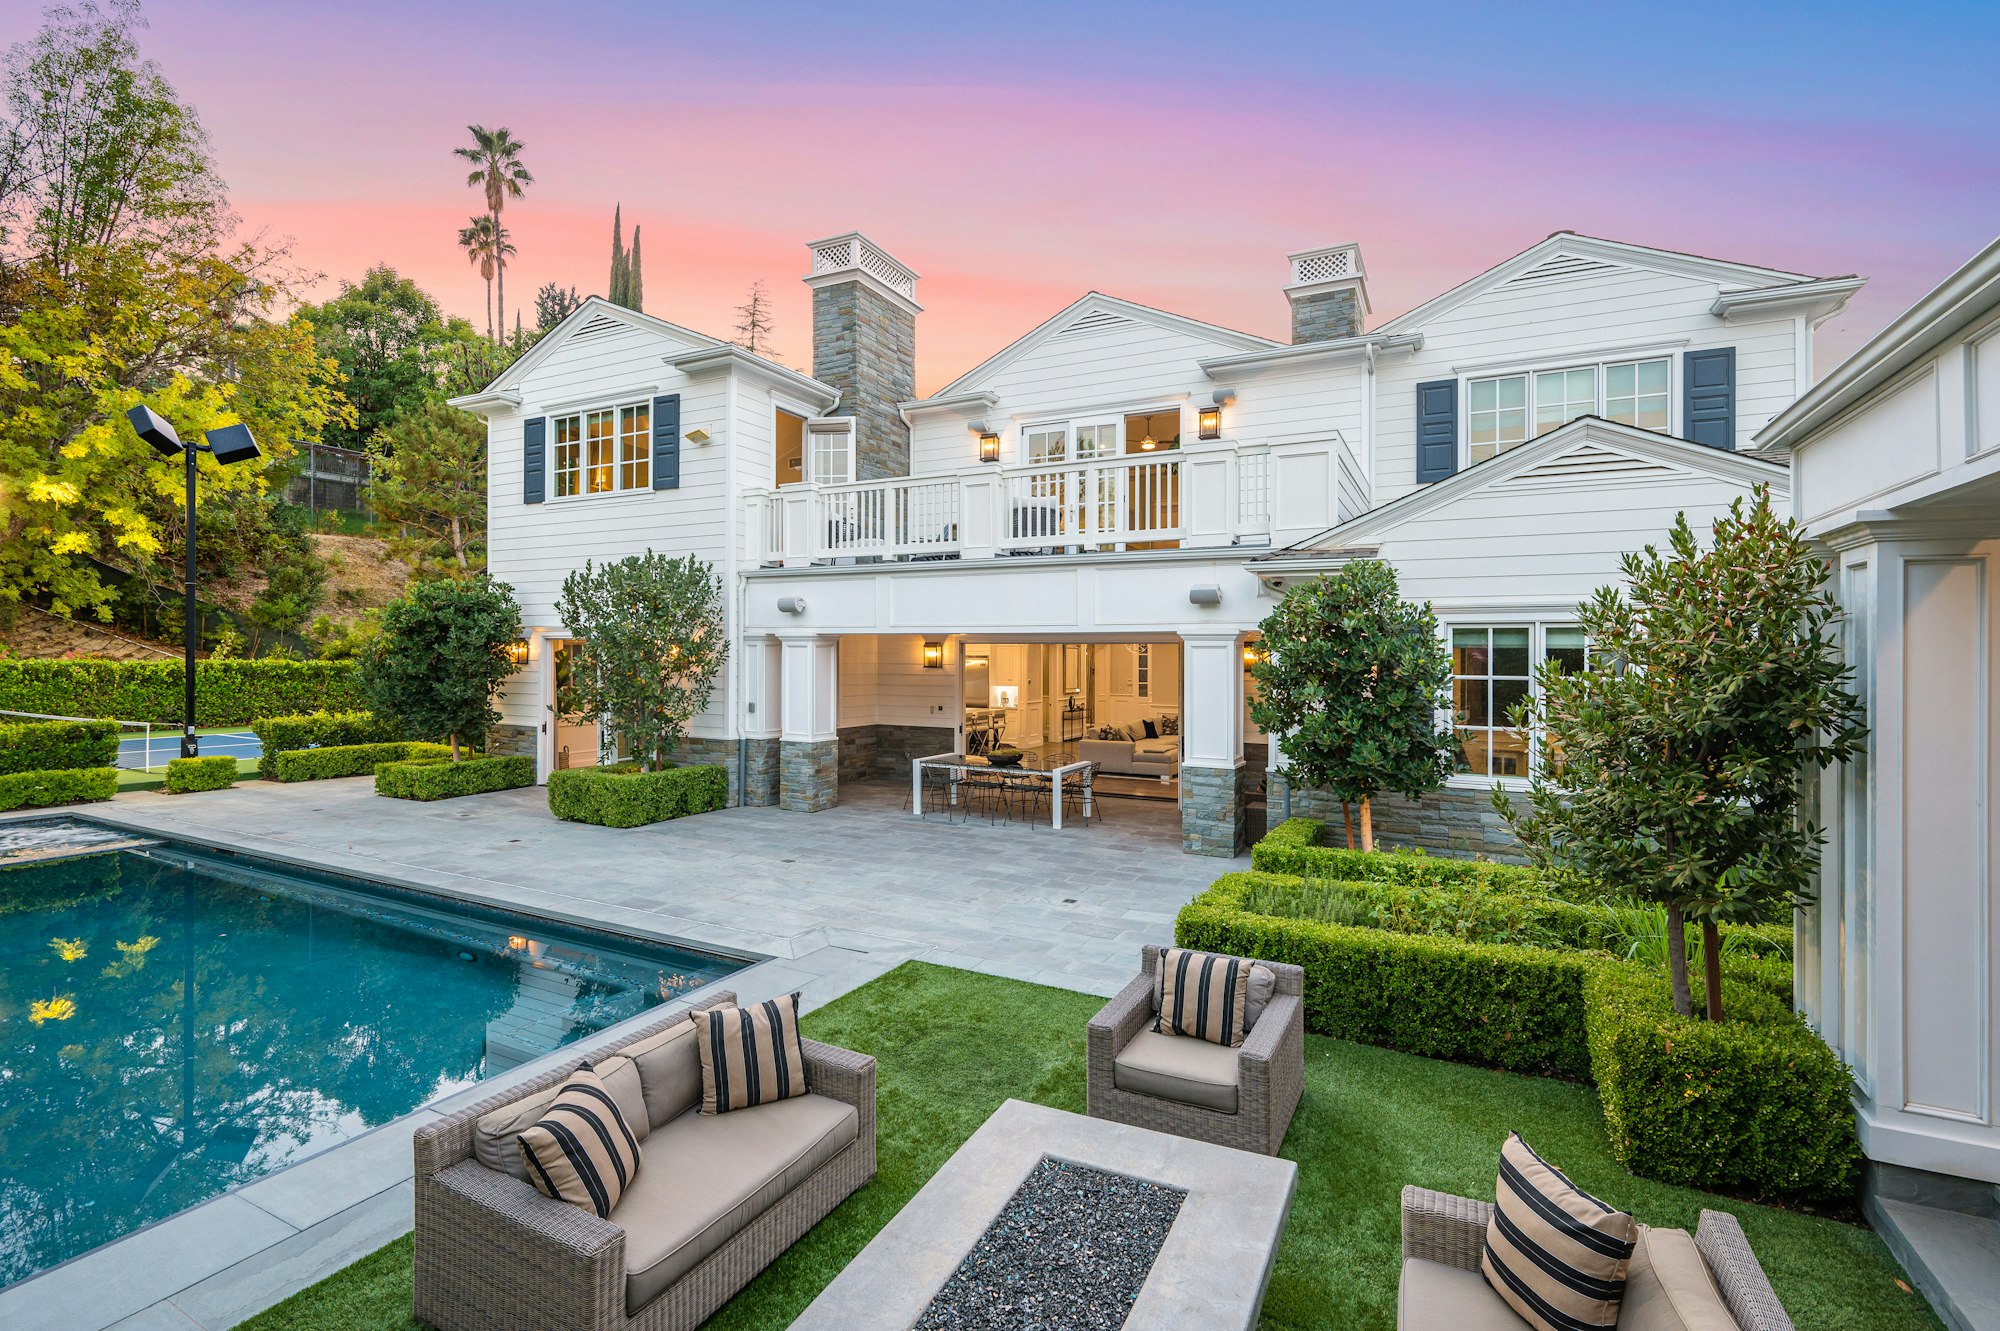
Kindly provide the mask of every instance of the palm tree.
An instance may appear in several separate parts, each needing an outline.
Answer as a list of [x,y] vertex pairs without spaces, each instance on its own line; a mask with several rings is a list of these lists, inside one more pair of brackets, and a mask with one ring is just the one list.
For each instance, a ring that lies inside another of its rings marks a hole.
[[[467,177],[467,186],[482,187],[496,234],[500,234],[500,216],[506,197],[520,198],[534,179],[518,158],[525,144],[514,139],[505,127],[490,131],[479,125],[472,125],[468,127],[475,146],[454,148],[455,154],[473,163],[474,168]],[[504,327],[504,284],[505,254],[495,256],[498,287],[498,327]]]
[[487,286],[487,320],[489,341],[495,339],[494,284],[495,278],[506,258],[512,256],[515,251],[504,228],[497,228],[491,214],[480,214],[469,219],[469,225],[459,230],[458,242],[467,253],[469,262],[477,266]]

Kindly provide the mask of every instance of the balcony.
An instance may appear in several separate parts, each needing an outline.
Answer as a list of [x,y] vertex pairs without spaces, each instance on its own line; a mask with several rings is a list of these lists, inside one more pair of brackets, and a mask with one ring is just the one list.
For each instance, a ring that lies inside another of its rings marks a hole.
[[1272,535],[1271,460],[1267,447],[1221,442],[1162,453],[1143,453],[1043,465],[971,467],[957,472],[824,485],[808,482],[748,493],[753,558],[766,565],[797,567],[811,564],[955,559],[975,560],[1017,555],[1109,553],[1139,549],[1194,548],[1267,543]]

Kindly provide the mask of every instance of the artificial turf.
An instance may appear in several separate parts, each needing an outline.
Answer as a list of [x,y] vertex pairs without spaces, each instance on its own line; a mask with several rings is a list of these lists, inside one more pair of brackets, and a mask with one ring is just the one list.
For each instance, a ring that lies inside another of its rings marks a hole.
[[[1265,1328],[1394,1328],[1399,1261],[1399,1193],[1405,1182],[1491,1200],[1498,1149],[1513,1128],[1588,1191],[1635,1212],[1644,1223],[1693,1228],[1703,1206],[1735,1213],[1800,1331],[1897,1331],[1940,1326],[1871,1231],[1829,1219],[1726,1199],[1632,1177],[1611,1158],[1595,1093],[1584,1086],[1481,1069],[1308,1035],[1305,1093],[1282,1152],[1301,1166],[1297,1193],[1262,1315]],[[913,961],[806,1017],[810,1037],[874,1055],[878,1061],[878,1174],[710,1319],[717,1331],[763,1331],[786,1326],[1003,1100],[1012,1097],[1082,1113],[1085,1106],[1083,1027],[1102,999]],[[245,1331],[371,1331],[418,1326],[410,1315],[410,1244],[407,1236],[244,1324]]]

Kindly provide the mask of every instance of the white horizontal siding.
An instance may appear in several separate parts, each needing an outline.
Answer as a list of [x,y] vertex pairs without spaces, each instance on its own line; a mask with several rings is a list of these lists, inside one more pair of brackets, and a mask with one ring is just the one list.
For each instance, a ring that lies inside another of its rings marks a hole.
[[[1752,435],[1805,387],[1797,382],[1797,324],[1791,319],[1728,323],[1708,312],[1719,290],[1716,283],[1646,270],[1624,270],[1486,292],[1422,327],[1424,346],[1414,356],[1388,355],[1380,361],[1376,415],[1376,504],[1389,502],[1415,489],[1415,384],[1457,376],[1457,367],[1503,363],[1533,364],[1549,358],[1593,359],[1597,348],[1637,348],[1666,343],[1675,361],[1674,420],[1679,419],[1679,361],[1685,350],[1729,346],[1737,348],[1735,404],[1738,448],[1749,449]],[[1461,430],[1466,405],[1460,400]]]
[[927,640],[922,635],[848,635],[839,639],[839,725],[843,727],[872,724],[955,727],[959,720],[960,675],[948,668],[926,668],[922,662],[922,643]]

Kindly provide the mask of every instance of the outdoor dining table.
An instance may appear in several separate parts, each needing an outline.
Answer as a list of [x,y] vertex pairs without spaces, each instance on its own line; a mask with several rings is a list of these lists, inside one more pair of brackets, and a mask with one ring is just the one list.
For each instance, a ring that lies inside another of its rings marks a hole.
[[1075,774],[1081,785],[1081,811],[1086,824],[1095,814],[1093,779],[1096,763],[1081,761],[1046,769],[993,765],[954,752],[917,758],[912,761],[912,792],[911,809],[914,816],[922,817],[924,812],[923,781],[926,767],[947,772],[948,801],[953,806],[959,805],[960,786],[975,781],[987,781],[1004,786],[1011,784],[1022,789],[1042,788],[1049,791],[1051,826],[1059,831],[1063,825],[1063,791],[1071,774]]

